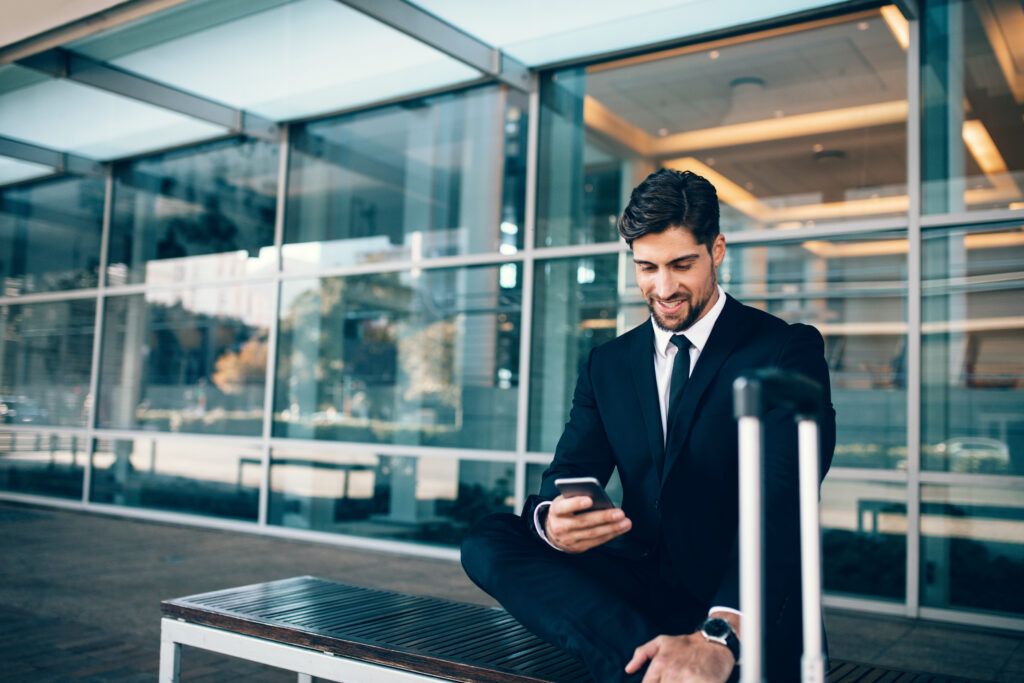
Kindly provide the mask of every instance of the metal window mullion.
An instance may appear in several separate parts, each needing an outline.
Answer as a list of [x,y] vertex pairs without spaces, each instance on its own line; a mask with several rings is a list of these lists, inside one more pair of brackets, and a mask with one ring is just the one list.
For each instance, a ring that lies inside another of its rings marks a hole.
[[265,389],[261,445],[261,468],[257,522],[260,527],[266,527],[268,518],[271,466],[271,444],[277,359],[277,344],[279,330],[283,235],[288,191],[288,170],[290,159],[290,126],[282,126],[279,159],[277,191],[277,203],[275,215],[274,236],[275,266],[271,306],[272,316],[268,332],[265,377]]
[[951,227],[978,227],[993,223],[1018,223],[1024,220],[1024,212],[1020,209],[994,209],[990,210],[926,215],[921,217],[922,228]]
[[521,91],[528,92],[532,82],[530,70],[526,66],[463,30],[404,0],[336,0],[341,3],[430,47],[482,73]]
[[907,336],[907,457],[907,519],[905,603],[907,617],[918,618],[920,609],[920,574],[921,560],[920,507],[921,379],[922,342],[921,337],[922,314],[921,165],[921,131],[920,24],[918,18],[910,18],[909,23],[909,38],[907,72],[908,115],[907,120],[907,187],[909,202],[908,247]]
[[530,392],[532,360],[531,356],[532,344],[534,281],[534,244],[536,217],[537,180],[539,127],[539,89],[533,86],[529,95],[523,237],[524,259],[522,266],[522,304],[520,318],[520,351],[516,443],[516,465],[515,510],[521,510],[526,500],[526,464],[525,455],[528,449]]
[[86,464],[83,471],[82,504],[88,506],[90,497],[98,411],[98,392],[105,317],[105,299],[104,292],[108,259],[108,251],[112,221],[114,180],[113,165],[109,164],[107,168],[101,229],[101,236],[95,311],[94,318],[94,339],[91,358],[89,393],[89,406],[86,419]]

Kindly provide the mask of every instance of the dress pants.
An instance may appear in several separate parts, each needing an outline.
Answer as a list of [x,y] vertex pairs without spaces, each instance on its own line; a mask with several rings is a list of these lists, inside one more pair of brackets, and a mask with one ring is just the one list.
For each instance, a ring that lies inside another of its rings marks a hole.
[[600,547],[580,554],[566,554],[549,547],[533,535],[523,518],[509,514],[497,514],[484,518],[468,532],[462,544],[462,562],[468,577],[494,598],[527,629],[554,646],[576,655],[587,667],[596,682],[641,681],[643,670],[629,677],[623,670],[636,648],[659,635],[692,633],[705,617],[707,609],[666,576],[658,557],[624,558]]

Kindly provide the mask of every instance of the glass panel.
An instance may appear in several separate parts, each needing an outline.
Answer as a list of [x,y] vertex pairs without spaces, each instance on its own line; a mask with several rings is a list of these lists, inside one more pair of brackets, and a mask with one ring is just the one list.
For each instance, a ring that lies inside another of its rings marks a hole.
[[129,25],[71,44],[73,50],[148,77],[277,120],[292,119],[478,79],[481,73],[410,37],[334,0],[304,0],[297,2],[234,0],[220,0],[213,2],[190,2]]
[[907,530],[906,485],[876,482],[833,480],[826,478],[821,491],[821,512],[824,588],[826,592],[903,601],[905,596],[906,574],[906,540]]
[[245,276],[271,272],[276,268],[273,249],[277,188],[279,146],[256,140],[233,140],[118,165],[115,173],[114,204],[109,253],[108,285],[142,282],[164,284]]
[[95,320],[96,300],[70,300],[72,301],[0,306],[0,399],[4,423],[86,427]]
[[[19,493],[34,494],[77,500],[81,500],[83,491],[83,473],[88,461],[88,440],[83,437],[30,432],[11,433],[0,430],[0,490]],[[6,403],[0,403],[0,412]]]
[[102,427],[225,434],[258,435],[262,432],[268,330],[272,313],[271,285],[154,291],[143,295],[112,297],[107,300],[101,370],[98,424]]
[[491,87],[443,95],[293,128],[288,207],[283,254],[286,269],[307,272],[311,269],[382,261],[413,260],[481,252],[514,253],[522,247],[522,236],[525,171],[526,102],[523,96]]
[[269,522],[283,526],[364,536],[457,546],[466,530],[481,517],[494,512],[510,512],[513,503],[514,463],[420,456],[362,455],[290,448],[275,451],[271,472]]
[[102,179],[65,177],[51,181],[0,189],[0,278],[5,296],[97,286],[98,278],[105,184]]
[[416,4],[531,66],[547,64],[702,34],[729,27],[753,23],[814,8],[823,4],[820,0],[777,0],[765,3],[701,3],[697,11],[692,3],[675,0],[636,0],[626,3],[603,3],[597,6],[590,0],[561,0],[557,2],[503,3],[469,3],[456,0],[417,0]]
[[1019,223],[1005,226],[969,229],[956,228],[926,231],[923,236],[922,375],[922,465],[923,469],[963,472],[1024,474],[1024,280],[1024,228]]
[[763,246],[736,245],[729,247],[719,277],[724,288],[741,301],[771,313],[791,323],[802,322],[814,325],[824,336],[830,372],[832,399],[837,415],[837,444],[832,466],[882,468],[906,468],[906,343],[907,241],[901,233],[883,233],[864,239],[809,240],[798,243]]
[[283,282],[274,422],[275,436],[366,442],[468,447],[514,450],[517,407],[519,333],[521,305],[521,277],[518,263],[499,266],[387,273]]
[[921,605],[992,611],[1018,617],[1024,615],[1024,593],[1020,590],[1024,577],[1024,488],[991,488],[967,485],[922,485],[921,538]]
[[716,187],[722,204],[722,231],[797,227],[829,222],[905,214],[909,207],[906,192],[906,55],[900,41],[907,25],[898,12],[869,11],[852,16],[586,67],[575,67],[555,72],[542,79],[537,228],[538,247],[617,240],[615,220],[634,186],[657,167],[688,169],[708,178]]
[[624,254],[606,255],[538,262],[535,273],[533,337],[531,341],[530,414],[528,450],[540,452],[552,452],[566,423],[580,366],[586,359],[591,349],[629,330],[648,318],[648,310],[636,287],[631,256]]
[[225,128],[135,100],[95,89],[72,81],[50,80],[0,94],[0,135],[55,149],[98,159],[111,159],[215,137],[227,133]]
[[17,160],[0,156],[0,185],[18,182],[49,175],[55,173],[55,169],[51,167],[39,164]]
[[191,439],[138,438],[132,439],[99,440],[92,461],[93,470],[90,495],[91,502],[183,512],[253,521],[258,518],[259,482],[261,451],[259,447],[222,439],[206,441]]
[[[865,240],[818,240],[768,246],[730,245],[720,272],[720,283],[733,297],[789,321],[815,325],[824,336],[832,383],[832,400],[837,412],[837,445],[834,466],[894,468],[906,466],[906,239],[887,233]],[[645,321],[648,311],[636,288],[630,256],[625,254],[539,262],[536,270],[530,412],[529,451],[552,451],[567,420],[579,366],[591,349]]]
[[926,0],[921,24],[922,149],[923,209],[925,213],[959,212],[990,209],[1024,209],[1024,27],[1020,3],[1003,0]]

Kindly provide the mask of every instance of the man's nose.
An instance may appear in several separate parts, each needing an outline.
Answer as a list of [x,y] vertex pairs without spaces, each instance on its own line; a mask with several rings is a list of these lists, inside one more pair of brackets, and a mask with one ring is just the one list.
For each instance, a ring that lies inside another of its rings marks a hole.
[[655,276],[655,294],[658,299],[669,299],[675,292],[676,287],[670,271],[667,269],[661,269]]

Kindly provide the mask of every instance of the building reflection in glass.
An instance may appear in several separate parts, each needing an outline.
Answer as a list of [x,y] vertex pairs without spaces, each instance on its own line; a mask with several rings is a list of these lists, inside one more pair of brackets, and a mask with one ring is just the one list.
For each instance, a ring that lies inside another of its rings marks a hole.
[[[60,435],[41,432],[0,432],[0,491],[42,495],[81,501],[84,470],[88,463],[88,438],[75,435]],[[0,402],[0,406],[10,404]]]
[[115,167],[114,201],[107,272],[109,286],[134,283],[165,284],[235,278],[272,272],[275,266],[273,243],[277,190],[279,147],[260,140],[233,139],[123,163]]
[[906,582],[906,539],[908,534],[906,484],[831,479],[827,477],[822,486],[821,515],[824,589],[832,593],[898,600],[904,600]]
[[458,545],[466,529],[484,515],[494,512],[511,512],[513,501],[514,465],[510,463],[434,456],[366,455],[329,453],[319,449],[275,449],[271,470],[269,522],[283,526],[351,534],[369,537]]
[[962,608],[1024,615],[1024,593],[1019,589],[1024,578],[1024,489],[1020,485],[998,488],[965,483],[956,485],[924,484],[921,493],[921,605],[946,608]]
[[271,284],[153,291],[146,294],[111,297],[107,299],[97,421],[100,427],[258,436],[262,430],[268,334],[272,312]]
[[274,413],[274,435],[360,442],[413,444],[511,450],[515,448],[521,286],[518,263],[497,266],[399,272],[283,282]]
[[98,285],[99,260],[105,184],[102,178],[69,176],[27,185],[18,185],[0,190],[0,290],[4,296],[91,287]]
[[252,521],[258,517],[260,447],[235,441],[192,439],[166,439],[149,438],[98,440],[92,458],[93,470],[89,497],[92,502],[190,513]]
[[91,299],[72,300],[23,304],[7,304],[0,306],[0,424],[27,425],[52,425],[85,427],[88,419],[90,376],[94,338],[96,301]]
[[284,232],[283,263],[287,272],[390,261],[404,261],[487,252],[515,253],[522,248],[523,240],[527,100],[520,92],[485,86],[300,125],[292,128],[288,208]]

